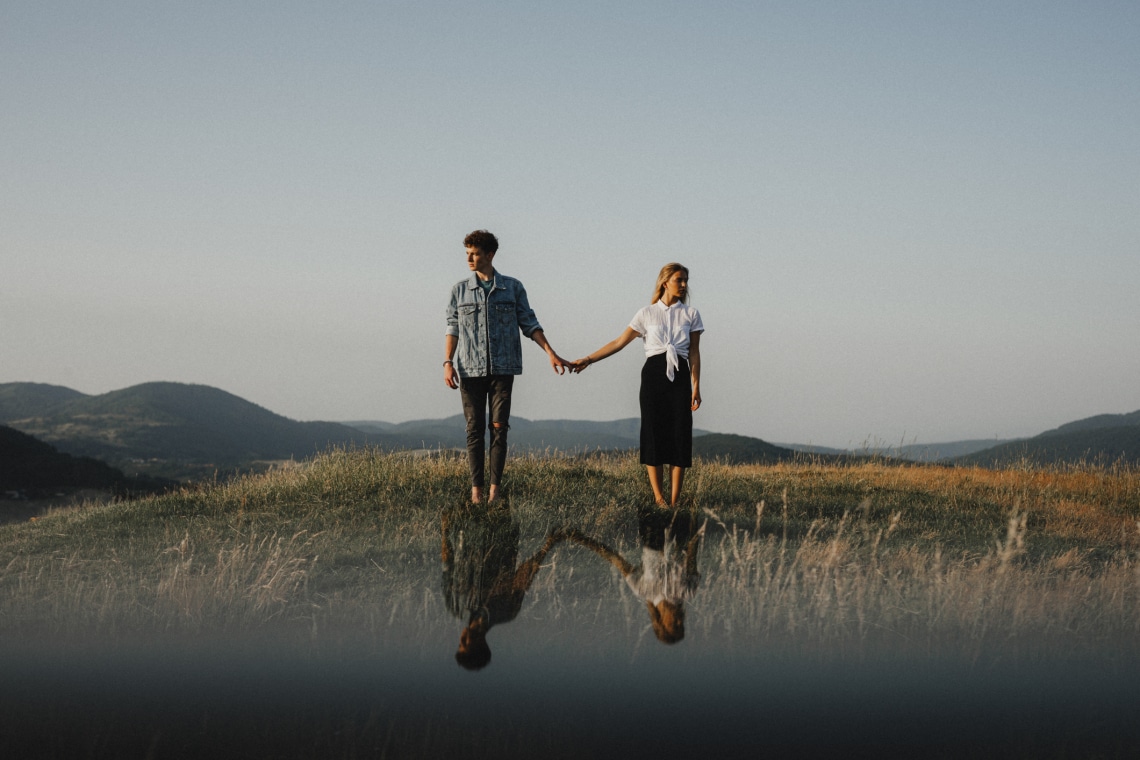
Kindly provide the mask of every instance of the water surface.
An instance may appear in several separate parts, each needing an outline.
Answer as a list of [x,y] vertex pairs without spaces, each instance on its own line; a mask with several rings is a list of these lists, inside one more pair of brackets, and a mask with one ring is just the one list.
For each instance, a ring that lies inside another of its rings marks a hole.
[[526,529],[508,512],[452,512],[440,522],[440,556],[406,562],[386,620],[370,626],[306,629],[294,620],[244,633],[130,633],[97,639],[7,640],[0,655],[0,757],[268,757],[295,758],[384,757],[807,757],[822,756],[1023,757],[1133,757],[1140,751],[1140,670],[1126,641],[1065,656],[1031,639],[935,651],[887,631],[835,638],[759,635],[765,612],[748,603],[749,588],[717,588],[704,570],[723,545],[707,522],[644,514],[619,531],[597,536],[570,524]]

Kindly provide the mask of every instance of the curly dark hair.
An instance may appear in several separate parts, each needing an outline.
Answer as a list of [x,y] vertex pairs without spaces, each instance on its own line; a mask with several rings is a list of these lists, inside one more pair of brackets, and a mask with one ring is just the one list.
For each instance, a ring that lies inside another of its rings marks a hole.
[[498,248],[498,241],[494,234],[486,230],[477,230],[470,233],[465,237],[464,242],[465,247],[469,246],[477,248],[485,254],[495,254]]

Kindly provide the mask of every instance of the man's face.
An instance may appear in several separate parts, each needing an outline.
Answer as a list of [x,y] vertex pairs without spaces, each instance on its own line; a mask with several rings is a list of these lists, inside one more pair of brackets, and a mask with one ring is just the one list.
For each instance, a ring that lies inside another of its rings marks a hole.
[[494,254],[488,254],[474,246],[466,246],[466,253],[469,269],[482,274],[489,277],[493,272],[492,261]]

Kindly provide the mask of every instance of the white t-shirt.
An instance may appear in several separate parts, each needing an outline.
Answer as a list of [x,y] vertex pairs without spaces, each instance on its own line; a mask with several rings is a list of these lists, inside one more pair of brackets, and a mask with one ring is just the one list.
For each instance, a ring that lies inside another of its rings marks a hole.
[[637,311],[629,326],[643,338],[645,353],[647,358],[663,353],[667,355],[667,377],[671,382],[674,378],[676,369],[679,365],[678,357],[689,358],[690,334],[704,332],[704,327],[699,312],[694,308],[678,301],[671,306],[667,306],[660,300]]

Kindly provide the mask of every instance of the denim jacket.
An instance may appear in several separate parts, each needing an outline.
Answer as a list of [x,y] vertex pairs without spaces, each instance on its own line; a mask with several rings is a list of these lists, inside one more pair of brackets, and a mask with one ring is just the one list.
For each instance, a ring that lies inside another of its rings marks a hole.
[[522,282],[494,271],[494,287],[486,294],[478,282],[475,274],[453,286],[446,312],[447,324],[446,335],[458,337],[458,345],[454,360],[455,368],[461,378],[494,375],[517,375],[522,373],[522,353],[520,333],[530,338],[535,331],[542,329],[528,301]]

